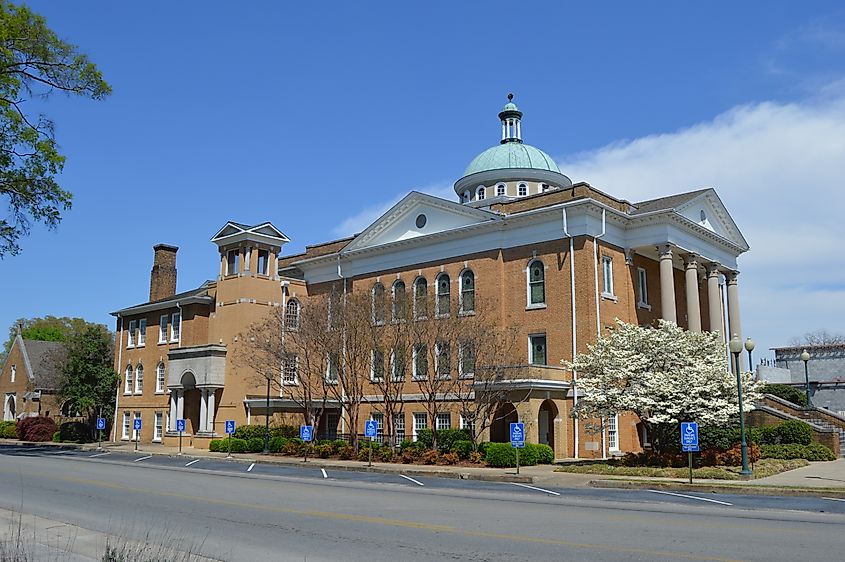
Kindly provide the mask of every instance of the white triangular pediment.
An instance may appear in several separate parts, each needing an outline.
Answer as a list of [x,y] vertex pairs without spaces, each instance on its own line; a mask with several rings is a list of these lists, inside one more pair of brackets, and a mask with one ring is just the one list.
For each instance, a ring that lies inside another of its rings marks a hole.
[[417,192],[411,192],[357,236],[351,244],[344,249],[344,253],[449,231],[496,219],[499,216],[491,212],[477,209],[444,199]]
[[243,229],[230,222],[222,228],[213,236],[212,241],[213,241],[235,235],[244,231]]
[[254,227],[249,231],[251,232],[270,237],[277,238],[288,241],[287,237],[279,230],[270,223],[265,223],[265,224]]
[[738,245],[747,249],[748,244],[719,197],[713,189],[708,189],[689,201],[675,208],[675,211],[691,221]]

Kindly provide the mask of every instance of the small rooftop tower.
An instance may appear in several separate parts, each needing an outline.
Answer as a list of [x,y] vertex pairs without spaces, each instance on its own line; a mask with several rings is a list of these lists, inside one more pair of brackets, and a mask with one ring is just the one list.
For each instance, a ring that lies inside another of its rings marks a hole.
[[502,137],[501,144],[512,142],[522,143],[521,134],[521,118],[523,114],[513,102],[513,94],[509,93],[507,97],[509,101],[498,115],[502,124]]

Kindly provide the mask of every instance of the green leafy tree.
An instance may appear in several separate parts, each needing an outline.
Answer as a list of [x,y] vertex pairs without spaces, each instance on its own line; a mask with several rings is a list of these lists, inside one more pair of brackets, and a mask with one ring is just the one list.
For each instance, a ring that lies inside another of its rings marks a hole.
[[66,341],[72,336],[85,330],[90,324],[81,318],[48,316],[42,318],[38,317],[29,319],[21,318],[14,322],[9,328],[9,335],[0,354],[0,366],[2,366],[20,328],[23,339],[46,341]]
[[61,40],[47,25],[45,19],[29,10],[26,6],[18,6],[4,0],[0,0],[0,194],[8,204],[8,215],[0,220],[0,257],[20,253],[19,239],[28,234],[33,221],[42,223],[53,230],[61,220],[61,212],[70,208],[72,195],[61,188],[54,177],[62,171],[65,158],[59,151],[55,138],[53,122],[43,114],[33,114],[26,111],[26,102],[36,98],[44,100],[57,91],[99,100],[112,92],[94,64],[73,45]]
[[71,401],[75,409],[87,417],[92,428],[98,413],[102,413],[103,417],[111,418],[115,403],[115,391],[120,377],[113,369],[113,336],[104,325],[90,324],[85,330],[67,339],[67,357],[62,373],[63,377],[59,389],[59,394],[63,399]]

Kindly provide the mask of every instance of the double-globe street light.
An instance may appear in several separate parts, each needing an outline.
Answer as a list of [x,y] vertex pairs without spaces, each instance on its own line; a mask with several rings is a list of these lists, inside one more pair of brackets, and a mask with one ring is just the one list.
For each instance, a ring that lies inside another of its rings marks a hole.
[[[746,478],[750,478],[752,473],[748,465],[748,461],[747,444],[745,430],[743,401],[741,375],[740,360],[740,355],[743,349],[743,344],[735,333],[729,344],[729,350],[733,356],[737,382],[739,413],[741,437],[741,448],[742,468],[740,472],[741,477]],[[745,345],[745,347],[749,354],[749,359],[755,343],[749,338]]]
[[808,362],[810,358],[810,355],[805,348],[799,358],[804,362],[805,380],[805,390],[806,400],[805,409],[812,409],[812,403],[810,397],[810,391],[808,373]]

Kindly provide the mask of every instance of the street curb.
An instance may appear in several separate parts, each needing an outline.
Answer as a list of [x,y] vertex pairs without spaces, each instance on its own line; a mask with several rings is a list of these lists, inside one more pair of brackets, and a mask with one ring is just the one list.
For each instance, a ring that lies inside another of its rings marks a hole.
[[748,495],[785,496],[802,496],[825,497],[845,498],[845,488],[808,488],[756,485],[751,486],[745,485],[718,484],[708,483],[687,483],[660,481],[620,480],[593,480],[588,482],[588,486],[596,488],[631,489],[652,489]]
[[[356,472],[363,472],[387,474],[402,474],[414,477],[429,477],[496,482],[518,483],[533,484],[534,476],[509,474],[478,474],[470,472],[461,471],[459,467],[454,470],[439,470],[431,471],[414,469],[412,465],[397,464],[395,469],[381,466],[366,466],[344,465],[322,462],[322,459],[310,459],[306,465],[300,457],[269,457],[259,456],[226,458],[225,456],[207,455],[193,455],[188,453],[181,456],[184,458],[220,460],[243,464],[247,464],[255,462],[287,466],[320,468]],[[8,442],[28,447],[37,447],[46,446],[86,451],[104,451],[109,450],[123,452],[134,453],[134,450],[125,450],[106,444],[100,449],[90,444],[81,444],[42,442],[31,442],[8,440]],[[144,449],[137,452],[141,453],[174,458],[178,456],[167,452],[160,452]]]

